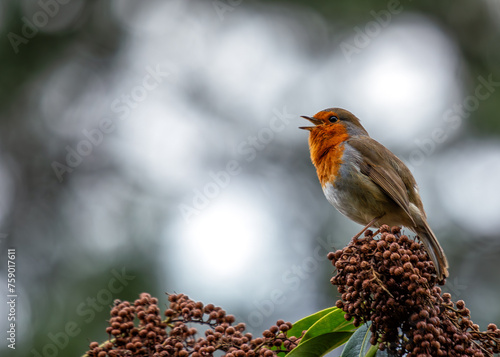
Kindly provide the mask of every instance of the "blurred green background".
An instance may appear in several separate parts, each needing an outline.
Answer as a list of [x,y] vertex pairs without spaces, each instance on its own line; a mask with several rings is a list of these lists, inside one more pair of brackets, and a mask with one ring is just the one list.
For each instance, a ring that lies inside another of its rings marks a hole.
[[333,268],[326,259],[327,251],[344,246],[360,227],[339,214],[324,198],[308,153],[306,133],[296,128],[303,124],[301,117],[335,105],[356,113],[371,136],[386,145],[410,166],[418,182],[430,223],[450,259],[451,275],[443,290],[464,301],[483,330],[488,322],[500,322],[500,139],[500,3],[495,0],[465,1],[227,1],[84,1],[43,0],[0,2],[0,242],[1,252],[0,283],[7,302],[7,249],[16,249],[16,350],[7,347],[9,305],[0,303],[1,356],[67,356],[84,354],[90,341],[104,341],[109,308],[114,299],[134,300],[144,290],[166,303],[165,292],[184,292],[194,299],[219,305],[245,322],[252,333],[259,333],[280,318],[291,321],[334,304],[338,295],[329,281]]

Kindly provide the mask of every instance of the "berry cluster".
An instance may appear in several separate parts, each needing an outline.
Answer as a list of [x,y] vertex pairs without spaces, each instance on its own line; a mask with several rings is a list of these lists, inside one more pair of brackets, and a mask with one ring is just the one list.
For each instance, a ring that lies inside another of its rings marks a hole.
[[[110,335],[110,339],[102,344],[92,342],[86,356],[91,357],[151,356],[158,357],[174,356],[185,357],[189,356],[196,357],[213,356],[218,350],[217,355],[223,353],[227,357],[263,356],[268,357],[275,356],[280,352],[289,352],[298,345],[299,339],[295,337],[287,337],[286,333],[292,326],[290,322],[278,321],[276,325],[263,332],[263,337],[253,338],[252,334],[245,332],[245,323],[239,323],[233,326],[235,319],[233,315],[228,315],[222,308],[194,301],[184,294],[174,294],[167,296],[170,304],[165,313],[166,319],[162,321],[157,299],[143,292],[133,305],[126,301],[116,300],[111,311],[111,317],[106,332]],[[204,326],[204,337],[197,337],[197,330],[194,325]],[[134,324],[134,319],[138,319],[138,325]]]
[[399,227],[381,226],[380,237],[376,240],[372,231],[365,231],[365,237],[353,242],[344,249],[329,253],[328,257],[337,270],[337,274],[331,279],[341,295],[341,300],[337,301],[337,306],[346,312],[345,319],[353,321],[355,326],[371,320],[371,345],[378,345],[380,350],[387,350],[393,355],[408,356],[490,356],[500,351],[500,330],[491,323],[486,332],[480,332],[478,326],[473,323],[463,301],[452,303],[450,294],[441,294],[433,263],[429,258],[422,244],[412,241],[405,235],[401,235]]

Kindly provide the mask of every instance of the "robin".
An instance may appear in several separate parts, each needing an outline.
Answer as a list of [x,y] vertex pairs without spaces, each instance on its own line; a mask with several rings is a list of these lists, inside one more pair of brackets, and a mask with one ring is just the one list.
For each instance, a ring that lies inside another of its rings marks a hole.
[[369,227],[379,227],[383,224],[407,227],[418,235],[434,264],[438,279],[442,280],[448,276],[448,262],[443,250],[427,222],[425,212],[418,191],[417,183],[406,165],[388,149],[370,137],[356,116],[346,110],[338,108],[330,108],[319,112],[312,117],[301,116],[314,124],[314,126],[299,127],[309,131],[309,145],[312,162],[316,168],[318,177],[327,200],[340,212],[352,220],[365,226],[352,240],[356,239]]

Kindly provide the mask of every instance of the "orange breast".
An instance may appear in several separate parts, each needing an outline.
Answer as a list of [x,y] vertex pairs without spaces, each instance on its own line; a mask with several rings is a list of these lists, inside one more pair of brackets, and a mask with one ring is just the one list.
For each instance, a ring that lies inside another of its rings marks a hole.
[[335,179],[342,163],[342,158],[344,151],[344,146],[343,144],[349,137],[345,128],[343,125],[324,126],[320,125],[311,130],[309,138],[309,143],[312,162],[316,168],[318,177],[323,188],[327,182],[329,182],[335,185]]

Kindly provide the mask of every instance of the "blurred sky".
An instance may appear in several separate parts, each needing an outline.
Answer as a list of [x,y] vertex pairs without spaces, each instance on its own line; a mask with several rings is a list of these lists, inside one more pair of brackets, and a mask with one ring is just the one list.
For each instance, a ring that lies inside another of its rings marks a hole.
[[[371,136],[388,147],[413,169],[430,222],[450,260],[450,277],[444,289],[456,299],[465,300],[475,322],[485,329],[487,322],[499,322],[500,253],[500,93],[500,4],[495,1],[425,3],[387,1],[335,4],[327,2],[178,1],[54,1],[5,1],[0,10],[2,36],[0,119],[0,241],[1,253],[0,284],[6,288],[7,248],[16,248],[17,348],[14,352],[1,343],[0,354],[44,355],[83,354],[90,340],[104,340],[106,321],[113,298],[133,300],[145,290],[166,302],[165,292],[184,292],[194,299],[224,307],[257,334],[280,318],[292,321],[334,304],[338,295],[329,282],[333,269],[325,257],[329,250],[342,247],[360,228],[332,208],[323,196],[308,154],[307,133],[297,129],[303,123],[299,115],[311,115],[327,107],[344,107],[358,116]],[[0,304],[0,328],[8,329],[6,304]],[[60,336],[71,322],[79,331],[65,340]]]

